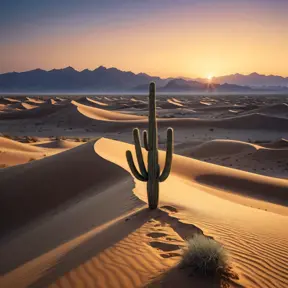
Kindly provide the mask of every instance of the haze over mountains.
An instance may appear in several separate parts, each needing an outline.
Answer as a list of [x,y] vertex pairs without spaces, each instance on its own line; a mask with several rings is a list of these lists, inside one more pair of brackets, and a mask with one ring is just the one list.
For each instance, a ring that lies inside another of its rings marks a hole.
[[88,70],[78,71],[71,67],[67,67],[63,69],[55,69],[48,71],[39,69],[23,72],[15,72],[0,74],[0,92],[56,92],[60,91],[77,92],[100,92],[111,91],[124,92],[146,91],[148,83],[152,81],[156,82],[159,91],[168,92],[212,91],[223,92],[244,91],[288,91],[288,78],[273,75],[267,76],[254,73],[247,75],[237,74],[213,78],[213,84],[207,84],[207,79],[200,78],[196,79],[172,78],[163,78],[151,76],[144,73],[137,74],[130,72],[122,71],[116,68],[106,68],[101,66],[93,70]]
[[236,73],[238,74],[235,74],[223,76],[213,78],[213,82],[221,84],[227,83],[232,84],[247,86],[254,87],[270,87],[277,86],[288,87],[288,77],[284,77],[272,75],[263,75],[256,73],[252,73],[248,75],[244,75],[240,74]]

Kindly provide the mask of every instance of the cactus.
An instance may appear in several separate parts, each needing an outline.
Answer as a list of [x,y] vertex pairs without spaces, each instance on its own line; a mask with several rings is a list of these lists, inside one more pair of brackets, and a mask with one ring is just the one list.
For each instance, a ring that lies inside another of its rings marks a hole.
[[150,83],[149,90],[149,123],[148,134],[146,130],[143,131],[144,148],[148,151],[148,169],[146,169],[143,158],[141,147],[139,128],[135,128],[133,131],[133,135],[135,146],[136,155],[140,172],[137,169],[134,163],[131,151],[126,151],[126,156],[129,167],[135,178],[141,181],[147,182],[148,205],[150,209],[156,209],[158,205],[159,193],[159,182],[162,182],[166,180],[170,173],[172,161],[173,149],[173,129],[168,127],[167,134],[166,156],[165,165],[161,174],[160,171],[160,167],[158,161],[158,142],[157,131],[156,108],[155,89],[156,91],[155,83]]

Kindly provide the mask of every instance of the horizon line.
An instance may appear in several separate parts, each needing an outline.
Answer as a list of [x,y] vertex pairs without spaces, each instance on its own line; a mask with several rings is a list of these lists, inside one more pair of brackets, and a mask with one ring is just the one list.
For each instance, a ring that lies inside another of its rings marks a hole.
[[[161,76],[151,75],[145,72],[141,72],[137,73],[130,70],[123,70],[118,68],[114,66],[108,67],[109,66],[100,65],[94,69],[92,70],[88,68],[85,68],[81,70],[73,67],[69,65],[69,66],[64,67],[60,68],[54,68],[49,70],[43,69],[38,67],[30,70],[18,71],[11,71],[5,72],[0,74],[1,75],[12,73],[22,73],[29,72],[37,70],[48,72],[55,70],[63,70],[69,68],[71,68],[77,72],[81,73],[82,72],[86,70],[92,72],[102,67],[108,70],[109,69],[116,69],[122,72],[132,73],[136,75],[143,74],[145,74],[151,77],[157,77],[161,79],[165,79],[172,78],[176,79],[179,78],[179,79],[188,78],[192,80],[202,79],[206,79],[208,77],[203,77],[199,76],[195,77],[187,76],[169,76],[165,77]],[[256,74],[260,76],[265,76],[267,77],[272,76],[277,77],[288,78],[288,74],[287,76],[271,74],[262,74],[254,71],[246,74],[237,72],[229,74],[217,76],[212,76],[212,80],[214,78],[224,77],[237,75],[248,76],[249,76],[253,74]]]

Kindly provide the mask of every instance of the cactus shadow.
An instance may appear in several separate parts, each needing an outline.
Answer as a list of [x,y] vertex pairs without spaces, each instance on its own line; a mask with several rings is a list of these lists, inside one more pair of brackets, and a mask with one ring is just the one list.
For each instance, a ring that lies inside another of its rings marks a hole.
[[202,288],[245,288],[241,284],[235,283],[234,280],[238,279],[235,274],[231,272],[226,275],[219,277],[198,277],[191,275],[188,271],[184,269],[180,269],[179,264],[177,266],[155,279],[146,286],[148,288],[172,288],[176,287],[187,288],[193,287]]
[[[199,277],[192,275],[189,269],[183,269],[179,263],[178,265],[174,267],[165,273],[154,279],[149,285],[145,286],[150,288],[155,287],[165,287],[169,288],[180,287],[186,288],[184,287],[215,288],[227,288],[231,287],[238,288],[242,288],[243,286],[236,283],[233,281],[238,279],[238,275],[232,271],[230,267],[221,275],[213,277]],[[160,222],[162,226],[166,226],[168,224],[182,239],[186,240],[192,237],[196,234],[200,234],[204,235],[203,231],[194,225],[189,223],[184,223],[179,220],[176,216],[178,210],[171,206],[163,206],[158,210],[153,211],[154,215],[154,219]],[[168,258],[176,256],[182,256],[177,253],[173,253],[166,254]]]
[[[45,287],[56,281],[57,279],[88,261],[110,247],[119,242],[148,222],[154,218],[155,212],[147,208],[142,208],[141,210],[116,223],[85,241],[62,257],[57,263],[56,265],[49,269],[45,275],[28,287]],[[81,237],[85,234],[79,236]]]

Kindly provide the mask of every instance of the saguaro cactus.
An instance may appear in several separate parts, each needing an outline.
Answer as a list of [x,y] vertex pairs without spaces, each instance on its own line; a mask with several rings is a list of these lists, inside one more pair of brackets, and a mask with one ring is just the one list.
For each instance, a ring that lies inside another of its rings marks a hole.
[[155,89],[156,91],[155,83],[150,83],[149,90],[149,123],[148,134],[146,130],[143,131],[144,148],[148,151],[148,169],[146,169],[143,158],[141,147],[139,128],[135,128],[133,131],[133,136],[134,138],[136,155],[140,172],[137,169],[134,163],[131,151],[126,151],[126,158],[132,173],[138,180],[147,182],[147,186],[148,202],[150,209],[156,209],[158,205],[159,193],[159,182],[162,182],[166,180],[170,173],[172,161],[173,149],[173,129],[168,127],[167,132],[166,159],[164,169],[160,175],[160,167],[158,161],[158,145],[156,112],[156,108]]

